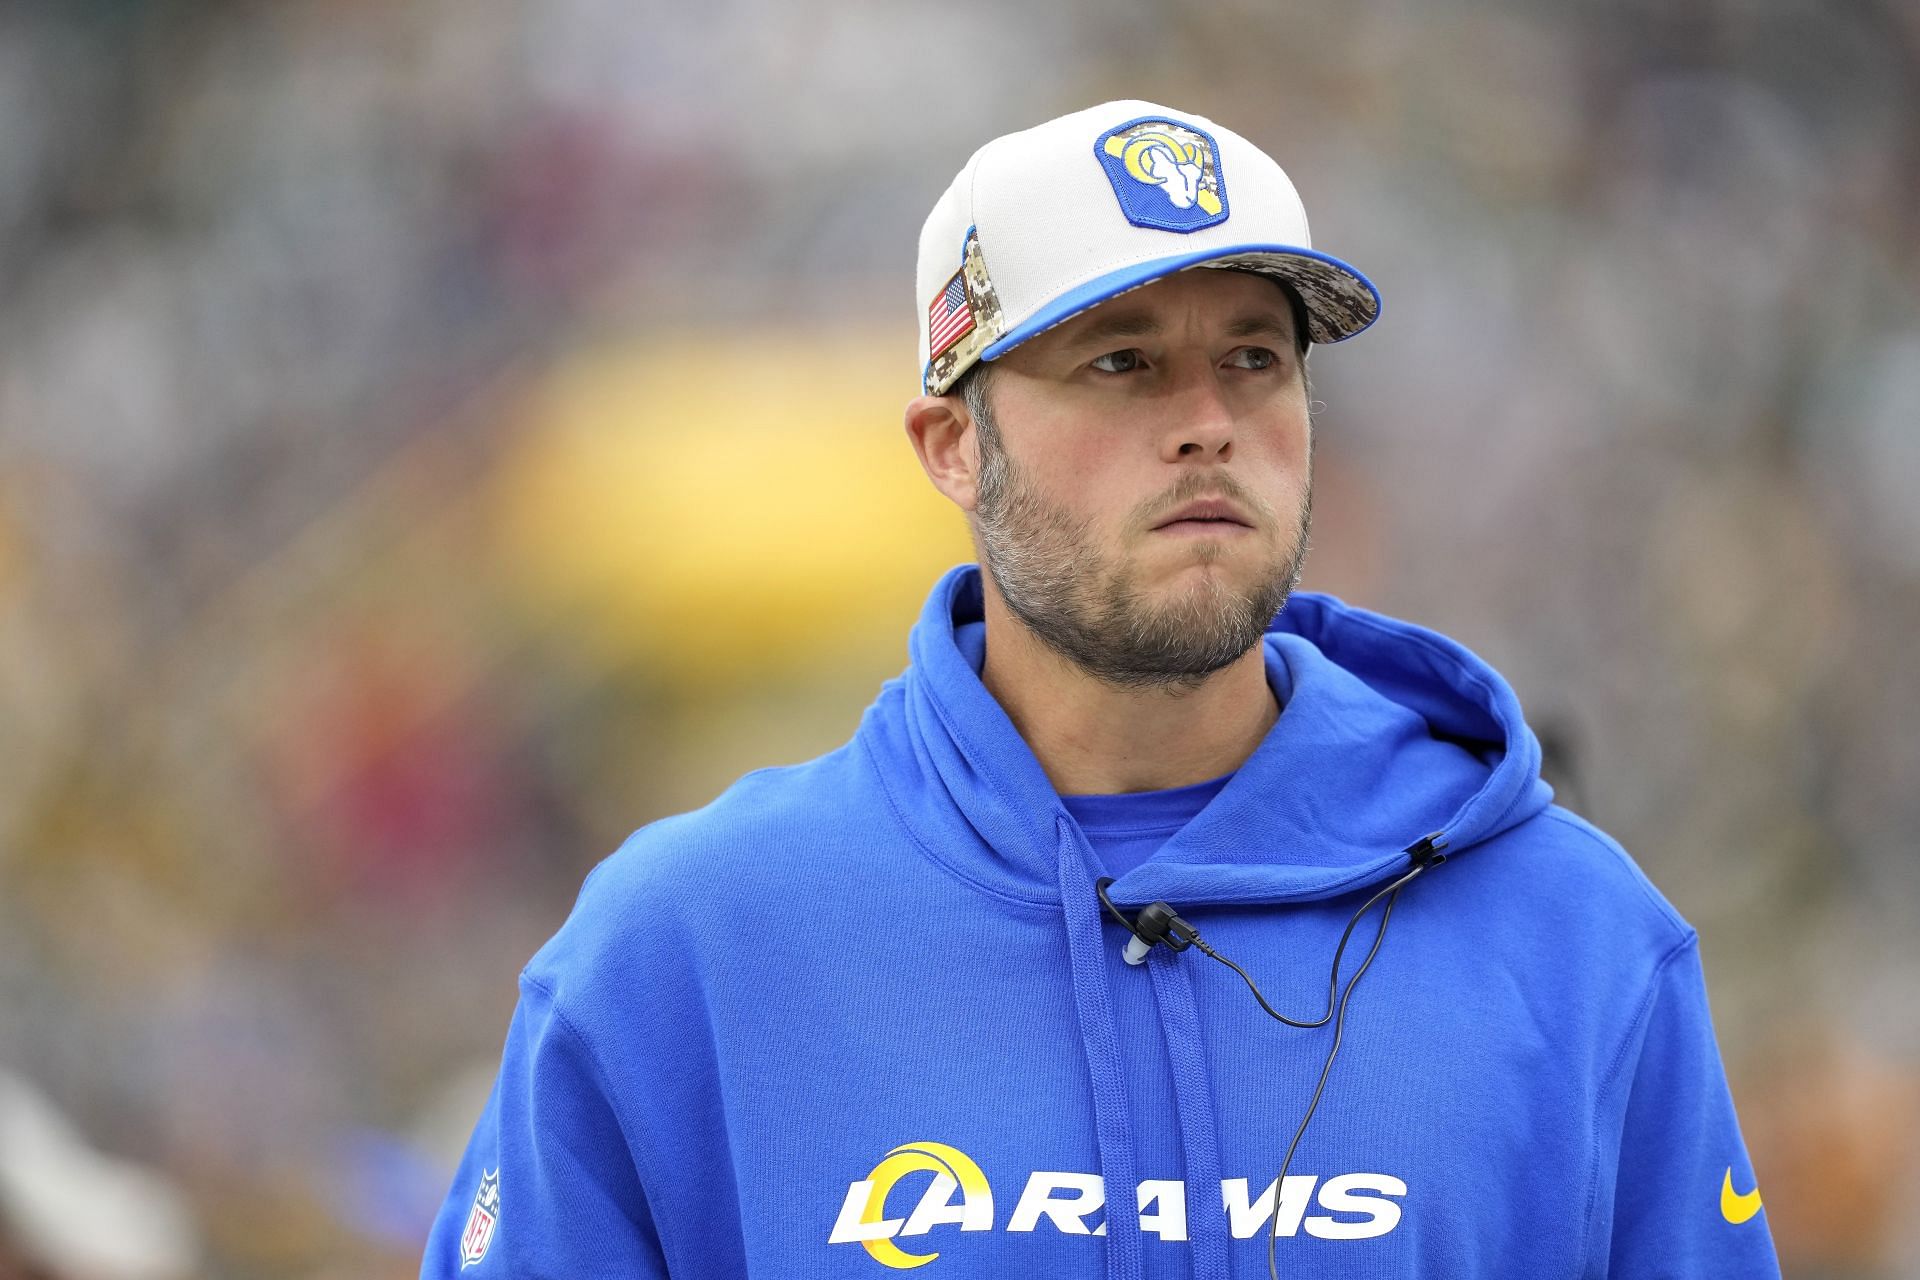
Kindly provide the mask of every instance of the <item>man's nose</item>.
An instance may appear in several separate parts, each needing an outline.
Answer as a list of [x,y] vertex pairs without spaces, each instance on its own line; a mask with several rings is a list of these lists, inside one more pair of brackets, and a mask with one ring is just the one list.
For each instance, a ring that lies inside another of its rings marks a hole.
[[1168,461],[1195,459],[1223,462],[1230,460],[1236,431],[1236,419],[1216,371],[1209,367],[1183,376],[1171,390],[1167,428],[1163,441],[1163,457]]

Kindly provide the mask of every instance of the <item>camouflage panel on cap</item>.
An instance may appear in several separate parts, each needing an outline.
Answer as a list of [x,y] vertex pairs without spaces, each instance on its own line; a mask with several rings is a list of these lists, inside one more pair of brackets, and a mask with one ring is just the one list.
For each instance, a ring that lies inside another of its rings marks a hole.
[[963,261],[968,297],[974,320],[973,328],[929,363],[924,385],[927,392],[934,395],[944,394],[957,378],[977,361],[981,352],[1001,337],[1006,328],[999,298],[986,267],[977,232],[969,232],[963,254]]
[[1338,341],[1368,326],[1377,316],[1378,308],[1371,294],[1352,278],[1313,259],[1276,253],[1236,255],[1199,264],[1204,268],[1245,270],[1267,275],[1290,286],[1298,293],[1307,313],[1308,336],[1313,343],[1323,345]]

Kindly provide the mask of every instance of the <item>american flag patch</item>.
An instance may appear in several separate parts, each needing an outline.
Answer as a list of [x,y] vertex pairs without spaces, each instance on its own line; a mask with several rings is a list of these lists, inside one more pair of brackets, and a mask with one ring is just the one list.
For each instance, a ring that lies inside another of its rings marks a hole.
[[974,320],[967,293],[963,269],[955,274],[932,302],[929,313],[929,360],[937,358],[963,336],[974,328]]

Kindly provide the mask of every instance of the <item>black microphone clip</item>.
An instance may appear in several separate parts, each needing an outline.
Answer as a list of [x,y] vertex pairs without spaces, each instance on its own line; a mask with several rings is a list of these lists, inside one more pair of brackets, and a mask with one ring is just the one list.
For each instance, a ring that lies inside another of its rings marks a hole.
[[1096,880],[1096,891],[1103,905],[1132,935],[1123,952],[1123,958],[1131,965],[1142,964],[1153,946],[1164,943],[1174,952],[1184,951],[1199,937],[1198,932],[1164,901],[1157,901],[1144,908],[1131,920],[1109,899],[1107,888],[1114,882],[1110,876]]

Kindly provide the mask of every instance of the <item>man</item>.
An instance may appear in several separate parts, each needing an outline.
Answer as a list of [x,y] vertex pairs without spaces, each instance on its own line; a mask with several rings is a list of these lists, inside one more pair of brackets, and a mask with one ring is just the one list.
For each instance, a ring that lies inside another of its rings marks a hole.
[[906,406],[906,430],[934,486],[966,514],[982,561],[943,578],[910,637],[910,668],[884,688],[850,744],[810,764],[750,774],[706,809],[647,826],[591,875],[570,921],[526,968],[499,1080],[429,1245],[423,1276],[869,1276],[927,1266],[941,1276],[1772,1276],[1778,1271],[1708,1018],[1695,936],[1611,839],[1553,804],[1513,691],[1477,657],[1437,633],[1294,589],[1308,540],[1312,456],[1305,351],[1371,324],[1379,298],[1357,270],[1311,249],[1303,210],[1283,171],[1244,138],[1187,112],[1123,101],[991,141],[962,169],[923,229],[918,273],[924,394]]

